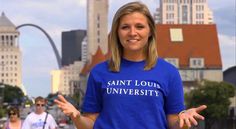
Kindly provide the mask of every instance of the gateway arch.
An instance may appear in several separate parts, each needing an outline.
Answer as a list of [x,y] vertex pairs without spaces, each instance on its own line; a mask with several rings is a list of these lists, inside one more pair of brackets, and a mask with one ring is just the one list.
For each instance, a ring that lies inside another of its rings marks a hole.
[[23,24],[16,27],[16,29],[18,29],[25,26],[29,26],[34,27],[38,29],[44,33],[48,39],[52,47],[57,60],[58,68],[60,69],[62,67],[61,64],[61,58],[57,49],[54,42],[47,32],[39,26],[34,24]]

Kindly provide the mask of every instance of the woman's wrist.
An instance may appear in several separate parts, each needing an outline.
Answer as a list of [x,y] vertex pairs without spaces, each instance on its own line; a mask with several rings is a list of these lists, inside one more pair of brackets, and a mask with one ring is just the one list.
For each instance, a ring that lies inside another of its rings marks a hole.
[[71,113],[70,117],[72,118],[70,119],[80,119],[81,115],[80,111],[76,110],[75,112]]
[[80,119],[81,118],[81,114],[80,111],[77,111],[76,114],[76,119]]
[[181,115],[181,114],[186,112],[186,110],[181,110],[183,111],[179,112],[178,116]]
[[[187,110],[182,110],[182,111],[178,113],[178,124],[180,124],[180,119],[181,119],[180,115],[184,113],[186,113]],[[183,126],[181,129],[189,129],[189,128],[185,122],[184,121]]]

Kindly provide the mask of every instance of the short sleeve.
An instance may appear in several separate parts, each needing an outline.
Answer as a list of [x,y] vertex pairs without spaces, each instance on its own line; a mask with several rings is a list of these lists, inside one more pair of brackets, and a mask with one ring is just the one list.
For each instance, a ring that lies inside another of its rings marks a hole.
[[49,119],[48,120],[49,125],[50,129],[56,129],[57,125],[56,121],[54,119],[51,114],[48,114]]
[[84,101],[82,108],[82,112],[96,113],[101,111],[102,107],[101,86],[101,82],[94,76],[92,72],[91,72],[89,76],[87,84],[87,88]]
[[177,69],[175,68],[171,73],[168,85],[169,90],[168,94],[166,98],[165,109],[166,114],[176,114],[185,109],[184,103],[184,99],[183,86],[181,78],[179,73]]
[[29,118],[30,120],[29,116],[29,114],[24,121],[22,127],[22,129],[30,129],[30,125]]

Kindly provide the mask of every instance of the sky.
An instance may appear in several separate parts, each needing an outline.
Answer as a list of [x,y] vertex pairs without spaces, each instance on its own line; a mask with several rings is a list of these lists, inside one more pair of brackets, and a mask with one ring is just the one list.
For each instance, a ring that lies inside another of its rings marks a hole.
[[[27,23],[32,23],[44,28],[54,41],[59,52],[61,52],[61,32],[79,29],[87,30],[86,21],[87,18],[86,13],[87,9],[86,0],[15,0],[0,0],[0,13],[4,12],[7,17],[17,26]],[[19,29],[20,33],[20,38],[19,42],[23,57],[22,62],[22,69],[23,83],[28,95],[31,97],[42,96],[46,97],[50,92],[51,78],[50,71],[58,68],[57,62],[52,48],[47,38],[42,32],[35,28],[27,26]],[[209,8],[213,11],[214,21],[217,26],[218,35],[223,66],[223,70],[225,70],[236,65],[236,37],[235,39],[236,31],[236,7],[235,0],[208,0]],[[113,17],[118,8],[124,4],[135,0],[109,0],[109,17],[108,15],[109,29]],[[159,0],[139,0],[147,5],[151,12],[154,13],[156,8],[159,7]]]

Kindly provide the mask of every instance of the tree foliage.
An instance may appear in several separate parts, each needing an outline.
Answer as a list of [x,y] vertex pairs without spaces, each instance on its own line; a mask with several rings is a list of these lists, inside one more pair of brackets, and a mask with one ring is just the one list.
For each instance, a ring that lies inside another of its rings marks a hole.
[[224,119],[227,118],[230,104],[230,98],[234,96],[235,94],[235,88],[233,85],[223,82],[203,81],[203,82],[197,89],[193,90],[188,94],[186,94],[186,101],[187,107],[196,107],[203,104],[207,105],[207,109],[205,110],[201,113],[205,118],[205,127],[206,129],[210,129],[221,128],[220,126],[223,126],[219,123]]
[[13,104],[20,104],[18,103],[22,102],[22,100],[24,96],[24,94],[20,88],[16,86],[13,86],[5,84],[0,84],[5,86],[4,89],[2,89],[4,93],[4,102],[10,103]]
[[190,107],[195,107],[203,104],[207,105],[207,109],[203,112],[203,114],[207,119],[211,118],[216,119],[225,118],[228,114],[228,112],[230,104],[230,97],[233,97],[235,94],[235,88],[233,85],[223,82],[204,81],[200,86],[199,88],[192,91],[188,94],[186,96],[187,106]]

